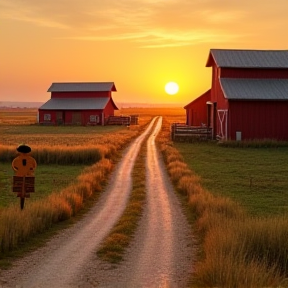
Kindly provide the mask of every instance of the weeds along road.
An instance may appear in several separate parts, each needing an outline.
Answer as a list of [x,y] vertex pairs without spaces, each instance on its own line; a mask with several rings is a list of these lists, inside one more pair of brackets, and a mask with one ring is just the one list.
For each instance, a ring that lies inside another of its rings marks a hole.
[[[112,175],[110,184],[100,200],[89,212],[84,218],[72,227],[65,230],[48,242],[46,246],[17,261],[11,270],[3,271],[0,277],[0,287],[47,287],[57,287],[61,288],[78,287],[186,287],[190,270],[192,252],[190,230],[166,174],[155,145],[155,138],[161,129],[162,117],[152,119],[148,128],[129,147]],[[126,258],[120,265],[115,266],[100,261],[96,255],[97,248],[115,224],[125,209],[131,190],[131,173],[138,153],[145,137],[150,134],[147,144],[146,178],[147,188],[147,204],[133,242],[127,253]],[[152,131],[153,123],[157,124]]]

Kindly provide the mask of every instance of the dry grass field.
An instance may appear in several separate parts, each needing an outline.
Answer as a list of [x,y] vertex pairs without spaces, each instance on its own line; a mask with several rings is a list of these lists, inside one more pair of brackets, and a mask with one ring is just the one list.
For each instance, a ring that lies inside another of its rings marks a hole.
[[26,124],[33,124],[37,122],[37,109],[33,109],[9,108],[0,108],[0,125],[6,124],[11,125]]

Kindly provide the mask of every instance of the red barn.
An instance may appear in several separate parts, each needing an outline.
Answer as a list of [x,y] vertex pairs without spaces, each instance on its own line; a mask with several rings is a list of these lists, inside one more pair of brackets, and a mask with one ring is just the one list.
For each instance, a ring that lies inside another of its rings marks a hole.
[[199,123],[194,121],[191,117],[191,110],[196,115],[201,115],[201,122],[212,128],[213,139],[232,140],[267,139],[288,140],[288,50],[235,50],[213,49],[210,51],[206,67],[212,67],[212,85],[209,99],[207,92],[186,106],[187,125],[199,125]]
[[112,98],[112,91],[117,91],[113,82],[90,82],[88,83],[53,83],[48,90],[51,94],[51,99],[49,100],[39,108],[39,123],[46,124],[95,125],[104,125],[106,118],[114,115],[114,110],[118,110]]

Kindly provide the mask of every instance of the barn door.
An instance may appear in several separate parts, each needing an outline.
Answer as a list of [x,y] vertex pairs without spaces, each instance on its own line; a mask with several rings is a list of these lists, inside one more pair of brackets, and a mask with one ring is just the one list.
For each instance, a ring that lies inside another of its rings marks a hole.
[[63,112],[61,111],[57,111],[56,114],[56,119],[57,125],[59,125],[63,124]]
[[81,112],[73,112],[72,115],[72,124],[75,125],[81,125]]
[[217,110],[218,120],[217,134],[217,138],[221,140],[227,140],[228,132],[228,111],[227,109],[225,110]]

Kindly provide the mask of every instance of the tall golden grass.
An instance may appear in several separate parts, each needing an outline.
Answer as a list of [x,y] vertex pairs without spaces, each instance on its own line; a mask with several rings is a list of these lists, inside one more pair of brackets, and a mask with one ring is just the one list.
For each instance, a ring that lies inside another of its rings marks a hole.
[[231,287],[235,288],[286,287],[288,274],[288,218],[279,216],[272,218],[254,218],[248,215],[240,205],[228,198],[214,195],[201,186],[201,178],[188,168],[179,152],[173,147],[167,127],[171,125],[164,117],[163,122],[164,127],[158,140],[159,146],[164,156],[171,179],[181,194],[186,196],[190,212],[193,216],[193,226],[199,242],[199,253],[195,262],[193,277],[197,287]]
[[[91,164],[99,161],[103,157],[109,157],[112,152],[116,149],[114,144],[110,147],[102,145],[89,145],[85,146],[37,146],[33,146],[33,151],[31,152],[31,156],[34,157],[38,165],[45,164],[73,165],[80,164]],[[14,146],[0,145],[0,162],[11,162],[15,158],[16,154],[16,150]]]

